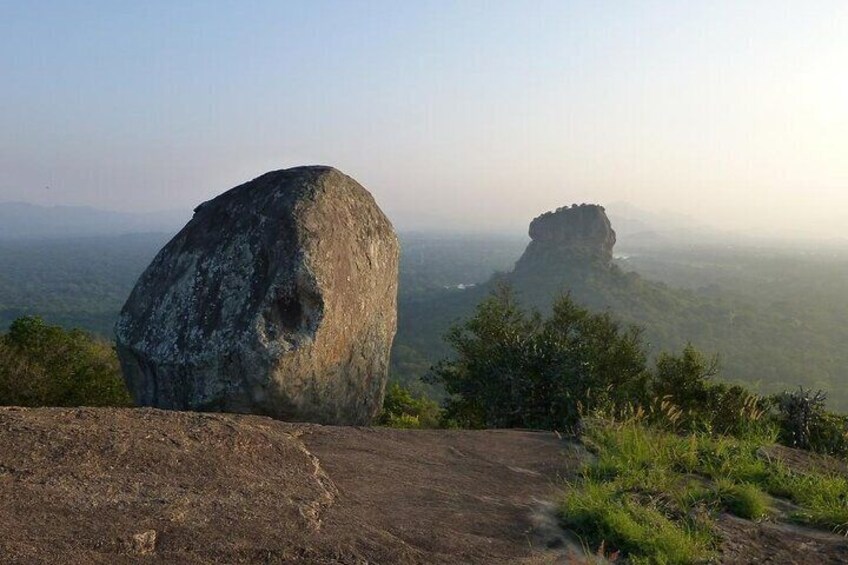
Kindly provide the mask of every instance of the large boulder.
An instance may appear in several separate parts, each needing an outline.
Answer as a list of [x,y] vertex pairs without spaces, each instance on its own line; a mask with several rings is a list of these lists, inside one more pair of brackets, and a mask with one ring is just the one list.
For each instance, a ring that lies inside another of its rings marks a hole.
[[582,204],[580,205],[566,206],[539,216],[531,222],[529,230],[531,241],[522,257],[517,262],[515,270],[519,272],[540,270],[563,263],[586,260],[602,264],[608,264],[612,262],[616,235],[602,205]]
[[137,404],[177,410],[218,411],[264,414],[280,419],[338,424],[368,424],[381,408],[391,345],[395,333],[399,245],[394,230],[370,194],[354,180],[331,167],[308,166],[270,172],[197,207],[192,221],[160,252],[141,277],[123,309],[116,328],[118,354],[129,389]]

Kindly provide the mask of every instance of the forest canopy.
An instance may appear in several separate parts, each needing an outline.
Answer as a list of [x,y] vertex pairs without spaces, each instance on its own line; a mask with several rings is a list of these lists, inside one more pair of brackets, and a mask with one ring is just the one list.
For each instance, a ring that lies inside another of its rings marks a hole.
[[38,317],[24,317],[13,322],[5,335],[0,336],[0,405],[35,406],[130,406],[131,401],[122,378],[117,358],[111,344],[98,340],[79,330],[65,330],[58,326],[49,325]]

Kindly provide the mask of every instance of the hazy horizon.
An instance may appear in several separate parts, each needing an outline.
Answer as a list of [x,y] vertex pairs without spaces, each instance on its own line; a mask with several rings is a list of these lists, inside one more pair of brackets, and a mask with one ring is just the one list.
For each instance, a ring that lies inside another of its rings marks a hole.
[[687,216],[702,225],[757,236],[842,238],[842,217],[848,208],[848,72],[848,4],[837,2],[725,2],[686,6],[670,2],[466,3],[319,2],[301,3],[157,2],[117,7],[108,2],[0,5],[0,71],[5,80],[0,96],[0,201],[22,201],[42,205],[81,205],[126,212],[184,210],[270,170],[305,164],[331,164],[363,183],[401,230],[517,231],[539,212],[574,202],[629,203],[644,210]]

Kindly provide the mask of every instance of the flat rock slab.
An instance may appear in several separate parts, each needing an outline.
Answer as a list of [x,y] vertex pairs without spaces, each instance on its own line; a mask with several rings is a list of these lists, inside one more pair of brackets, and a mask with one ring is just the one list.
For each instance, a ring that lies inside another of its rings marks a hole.
[[755,563],[781,565],[840,565],[848,563],[848,538],[821,531],[789,524],[768,522],[755,523],[726,514],[721,516],[717,522],[717,527],[723,538],[721,545],[722,563],[738,565]]
[[546,547],[560,541],[545,515],[562,476],[575,472],[581,456],[580,449],[550,433],[522,431],[413,431],[289,424],[261,417],[162,411],[151,409],[0,409],[0,563],[122,563],[126,562],[235,563],[253,562],[362,563],[552,563],[568,551]]

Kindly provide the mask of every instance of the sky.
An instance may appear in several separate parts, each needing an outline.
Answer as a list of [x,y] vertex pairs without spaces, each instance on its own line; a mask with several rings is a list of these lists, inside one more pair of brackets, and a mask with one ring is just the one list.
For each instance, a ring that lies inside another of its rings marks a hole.
[[0,201],[22,201],[45,205],[86,205],[122,211],[186,210],[266,171],[304,164],[332,164],[367,187],[399,229],[514,230],[545,210],[575,202],[628,203],[644,209],[688,216],[693,222],[751,234],[831,238],[841,236],[848,203],[848,2],[840,1],[532,1],[213,1],[77,2],[0,0]]

